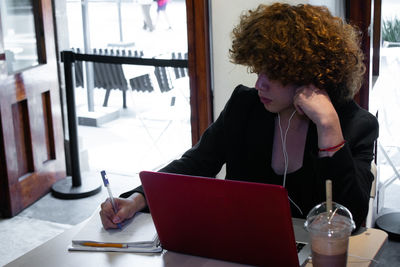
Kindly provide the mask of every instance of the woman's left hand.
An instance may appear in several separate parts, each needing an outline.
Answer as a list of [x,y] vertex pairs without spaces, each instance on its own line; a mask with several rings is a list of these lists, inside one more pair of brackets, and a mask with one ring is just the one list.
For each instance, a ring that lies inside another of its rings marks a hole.
[[329,97],[326,91],[319,89],[313,85],[311,85],[298,87],[294,97],[294,105],[296,109],[301,115],[305,115],[318,126],[323,125],[330,122],[328,121],[337,119],[337,114]]
[[[317,127],[318,135],[318,144],[319,148],[325,148],[334,146],[340,143],[344,140],[338,115],[326,91],[319,89],[313,85],[306,86],[302,86],[297,89],[294,98],[294,105],[297,111],[301,114],[307,116],[310,120],[314,122]],[[326,154],[330,157],[333,153]]]

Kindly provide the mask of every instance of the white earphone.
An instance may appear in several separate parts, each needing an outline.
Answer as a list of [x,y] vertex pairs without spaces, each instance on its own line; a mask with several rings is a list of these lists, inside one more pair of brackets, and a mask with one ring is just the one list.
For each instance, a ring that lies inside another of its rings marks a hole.
[[[289,160],[288,154],[286,148],[286,140],[288,131],[290,127],[290,123],[292,119],[296,112],[296,110],[295,109],[289,118],[288,123],[288,125],[284,135],[282,130],[280,118],[280,114],[278,112],[278,124],[279,126],[281,139],[282,143],[282,147],[284,159],[284,165],[285,163],[283,178],[283,187],[287,186],[286,185],[286,177],[288,168]],[[288,196],[289,199],[293,204],[300,212],[303,216],[303,212],[302,211],[296,203]]]

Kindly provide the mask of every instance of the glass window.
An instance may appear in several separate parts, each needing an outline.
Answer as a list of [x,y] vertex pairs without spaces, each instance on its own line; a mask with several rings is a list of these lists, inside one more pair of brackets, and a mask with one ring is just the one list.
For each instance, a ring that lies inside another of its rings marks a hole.
[[1,16],[2,28],[4,47],[7,65],[8,73],[14,73],[39,64],[37,44],[34,15],[32,0],[1,0]]
[[[87,153],[81,157],[81,170],[95,171],[107,167],[108,172],[132,176],[145,169],[156,170],[178,157],[191,146],[190,101],[189,79],[187,69],[149,66],[94,63],[92,68],[85,62],[75,62],[75,99],[79,127],[78,132]],[[81,53],[90,53],[108,55],[122,55],[148,58],[167,59],[187,59],[187,39],[186,4],[185,0],[154,1],[149,0],[66,0],[67,22],[59,32],[59,37],[68,33],[69,48]],[[91,127],[95,117],[102,127]]]

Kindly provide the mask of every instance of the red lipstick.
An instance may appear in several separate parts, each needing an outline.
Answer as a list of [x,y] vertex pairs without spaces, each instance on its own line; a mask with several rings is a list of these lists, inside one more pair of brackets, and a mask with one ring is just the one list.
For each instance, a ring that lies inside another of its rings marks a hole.
[[265,104],[270,104],[268,103],[272,102],[272,100],[268,98],[260,96],[259,96],[262,103]]

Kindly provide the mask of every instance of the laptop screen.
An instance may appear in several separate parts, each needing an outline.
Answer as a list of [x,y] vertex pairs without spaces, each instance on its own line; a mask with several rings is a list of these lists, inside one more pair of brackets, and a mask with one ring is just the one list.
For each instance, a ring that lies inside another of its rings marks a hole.
[[163,248],[169,250],[177,252],[253,265],[286,266],[298,266],[298,259],[287,192],[282,186],[190,176],[155,172],[141,172],[140,176],[148,204]]

